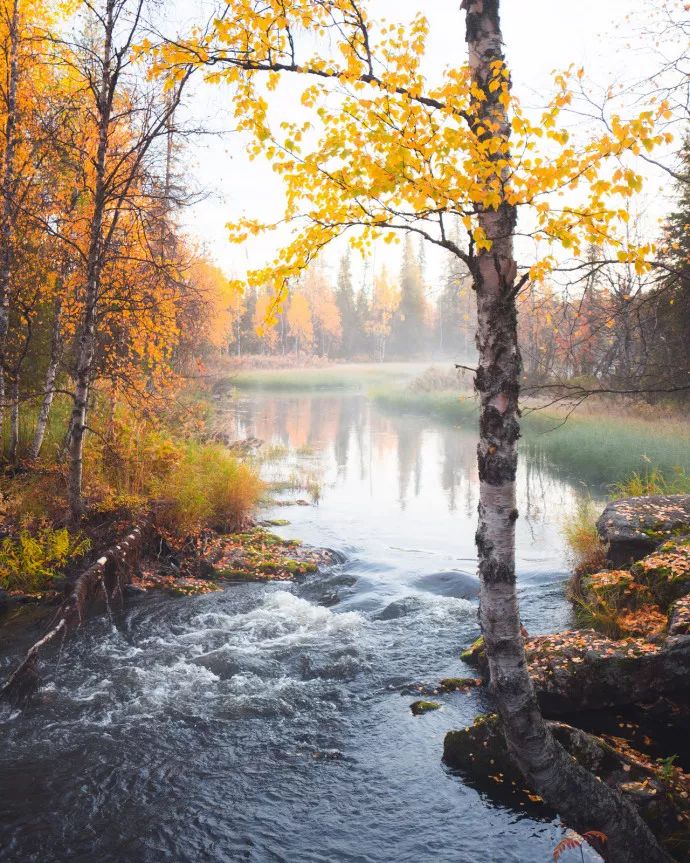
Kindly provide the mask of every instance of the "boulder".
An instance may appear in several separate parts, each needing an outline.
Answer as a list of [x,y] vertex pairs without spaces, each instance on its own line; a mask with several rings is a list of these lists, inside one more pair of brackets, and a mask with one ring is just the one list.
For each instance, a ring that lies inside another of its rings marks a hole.
[[[683,623],[687,626],[688,605],[682,600],[673,607],[678,609],[673,630],[653,640],[643,637],[630,637],[613,640],[591,629],[570,631],[525,639],[525,648],[530,674],[543,712],[550,717],[565,716],[588,710],[598,710],[655,700],[661,695],[674,693],[690,687],[690,634],[682,632]],[[477,667],[484,681],[488,681],[488,671],[482,640],[478,640],[462,657]]]
[[597,529],[602,540],[608,547],[608,557],[615,566],[626,566],[652,552],[667,540],[680,536],[690,534],[690,495],[657,495],[616,500],[608,505],[597,522]]
[[525,644],[530,673],[545,715],[557,716],[653,700],[662,694],[672,693],[690,687],[690,635],[673,635],[655,642],[642,638],[609,639],[592,630],[579,630],[530,639]]
[[437,702],[422,700],[417,700],[410,705],[411,712],[415,716],[419,716],[428,712],[432,712],[440,709],[442,705]]

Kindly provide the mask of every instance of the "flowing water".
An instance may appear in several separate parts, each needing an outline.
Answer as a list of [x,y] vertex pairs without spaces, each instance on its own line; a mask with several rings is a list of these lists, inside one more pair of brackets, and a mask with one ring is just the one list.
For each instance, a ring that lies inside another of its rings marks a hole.
[[[406,683],[473,674],[458,658],[460,650],[478,635],[474,538],[478,487],[473,430],[448,428],[420,417],[383,415],[361,395],[273,395],[263,393],[231,403],[224,414],[229,433],[238,438],[252,435],[291,452],[265,464],[267,474],[311,473],[321,482],[318,505],[273,508],[265,516],[291,519],[278,533],[341,552],[337,565],[299,584],[232,584],[222,592],[182,600],[154,593],[132,600],[112,619],[93,619],[45,665],[46,684],[36,704],[22,715],[6,710],[0,716],[0,860],[27,863],[191,863],[237,861],[304,863],[547,862],[562,833],[557,823],[503,807],[442,766],[444,732],[464,725],[489,707],[481,693],[444,695],[442,710],[415,718],[408,709],[413,697],[400,694]],[[518,569],[523,619],[530,632],[554,631],[570,623],[563,587],[567,574],[559,526],[578,489],[541,462],[522,463],[519,479]],[[0,650],[0,673],[4,674],[20,651],[11,643]],[[298,489],[285,497],[304,497]]]

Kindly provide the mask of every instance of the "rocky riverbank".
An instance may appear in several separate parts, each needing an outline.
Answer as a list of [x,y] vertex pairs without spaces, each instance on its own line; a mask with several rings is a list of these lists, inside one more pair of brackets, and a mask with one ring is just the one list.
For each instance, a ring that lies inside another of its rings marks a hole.
[[[531,675],[544,715],[550,718],[555,736],[576,759],[632,802],[655,834],[677,860],[690,858],[690,585],[690,496],[677,495],[627,499],[610,503],[598,521],[598,531],[607,551],[607,567],[578,579],[572,597],[583,628],[534,638],[525,633],[525,647]],[[506,788],[524,801],[539,802],[526,788],[508,753],[497,716],[481,717],[470,727],[447,734],[444,751],[445,762],[483,784],[490,782],[504,795]],[[462,654],[463,661],[478,669],[486,686],[490,686],[481,638]],[[621,720],[611,729],[612,715]]]
[[5,681],[0,681],[0,695],[18,704],[26,704],[40,684],[38,671],[40,655],[55,639],[60,639],[78,628],[90,613],[110,612],[123,604],[127,594],[159,590],[178,596],[201,594],[223,589],[223,585],[251,581],[295,581],[317,573],[320,568],[337,562],[339,556],[330,550],[305,547],[297,540],[286,540],[269,531],[268,527],[287,523],[274,521],[250,525],[240,532],[228,534],[206,531],[188,540],[175,548],[147,522],[143,522],[94,558],[91,564],[64,582],[63,593],[48,591],[33,595],[8,595],[0,613],[0,627],[21,644],[28,644],[23,659]]

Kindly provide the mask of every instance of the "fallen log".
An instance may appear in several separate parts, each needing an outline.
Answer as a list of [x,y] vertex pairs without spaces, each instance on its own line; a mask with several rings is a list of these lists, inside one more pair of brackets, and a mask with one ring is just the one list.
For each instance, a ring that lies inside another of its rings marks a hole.
[[29,648],[23,660],[0,689],[0,698],[18,706],[25,705],[39,687],[38,661],[41,650],[59,635],[64,637],[83,622],[94,599],[101,594],[108,607],[118,593],[122,598],[124,586],[130,581],[132,567],[144,542],[147,531],[145,524],[136,527],[124,538],[104,552],[99,559],[77,577],[69,594],[58,610],[45,635]]

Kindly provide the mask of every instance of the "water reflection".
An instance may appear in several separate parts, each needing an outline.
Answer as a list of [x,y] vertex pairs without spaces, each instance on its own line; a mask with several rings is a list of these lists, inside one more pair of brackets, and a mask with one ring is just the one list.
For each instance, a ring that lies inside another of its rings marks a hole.
[[[475,564],[474,536],[479,489],[476,465],[476,434],[473,428],[447,427],[430,418],[382,413],[369,399],[360,395],[275,395],[263,393],[242,398],[230,406],[234,435],[239,438],[253,435],[266,442],[312,453],[309,458],[317,458],[324,478],[319,509],[295,516],[300,524],[299,530],[321,535],[325,529],[333,533],[335,546],[347,542],[350,550],[374,560],[391,573],[391,581],[408,584],[408,575],[451,567],[473,572]],[[521,516],[518,526],[518,569],[527,578],[537,573],[566,577],[560,524],[572,507],[578,488],[557,476],[543,459],[526,453],[521,460],[518,479],[518,499]],[[338,537],[338,524],[344,529]]]

